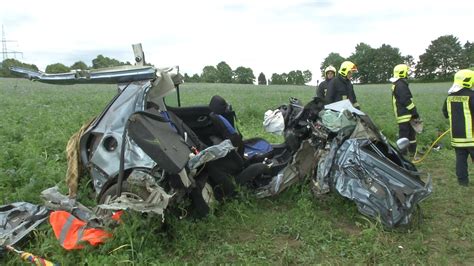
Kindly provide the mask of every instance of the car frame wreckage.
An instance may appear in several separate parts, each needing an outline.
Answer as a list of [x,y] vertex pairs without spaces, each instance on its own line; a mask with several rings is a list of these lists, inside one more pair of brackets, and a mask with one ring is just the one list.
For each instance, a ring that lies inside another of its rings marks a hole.
[[[161,69],[145,65],[143,49],[139,45],[133,45],[136,64],[131,66],[94,70],[80,70],[59,74],[49,74],[13,67],[11,71],[30,80],[53,84],[118,83],[118,92],[102,112],[73,136],[68,144],[68,165],[86,169],[92,180],[100,208],[113,210],[130,209],[163,215],[165,209],[186,199],[191,199],[190,210],[198,216],[206,216],[212,203],[217,198],[219,185],[209,179],[209,165],[237,153],[244,163],[238,173],[234,173],[237,183],[253,189],[259,198],[270,197],[278,194],[294,183],[304,181],[309,184],[316,198],[332,191],[355,202],[359,211],[364,215],[380,220],[383,225],[390,228],[410,223],[419,203],[432,193],[431,178],[419,172],[413,164],[403,157],[401,150],[406,149],[406,140],[399,140],[396,147],[390,143],[365,113],[352,107],[348,100],[326,105],[316,97],[304,106],[298,99],[291,98],[289,103],[272,112],[276,122],[285,125],[279,130],[285,141],[281,144],[270,144],[263,139],[255,138],[243,141],[244,152],[239,154],[235,139],[216,138],[216,118],[228,128],[234,129],[235,112],[223,99],[224,111],[213,117],[214,110],[209,106],[180,107],[179,85],[184,81],[177,67]],[[68,182],[70,198],[77,194],[77,172]],[[178,107],[166,106],[165,96],[177,91]]]

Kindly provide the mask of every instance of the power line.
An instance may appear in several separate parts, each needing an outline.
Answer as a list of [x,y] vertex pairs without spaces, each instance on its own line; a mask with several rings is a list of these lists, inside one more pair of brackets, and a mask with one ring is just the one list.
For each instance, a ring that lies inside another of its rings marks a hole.
[[14,40],[7,40],[6,37],[4,29],[4,27],[2,24],[2,52],[3,60],[7,59],[10,53],[11,54],[13,55],[16,60],[16,54],[21,54],[21,55],[23,59],[23,53],[18,51],[8,50],[7,47],[7,42],[18,42]]

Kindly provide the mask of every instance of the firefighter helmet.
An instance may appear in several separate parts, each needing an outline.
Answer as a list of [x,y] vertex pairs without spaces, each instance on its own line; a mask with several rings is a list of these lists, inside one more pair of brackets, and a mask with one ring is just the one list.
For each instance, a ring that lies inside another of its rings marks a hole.
[[329,72],[332,71],[335,75],[336,73],[337,72],[335,67],[331,65],[330,65],[324,69],[326,70],[324,72],[326,76],[328,71]]
[[457,71],[454,77],[454,84],[458,85],[463,88],[472,88],[474,84],[474,71],[467,69],[465,69]]
[[408,66],[405,64],[399,64],[395,66],[393,70],[393,74],[395,78],[407,78],[408,74]]
[[344,77],[346,77],[349,72],[357,72],[357,68],[355,64],[353,62],[349,61],[344,61],[341,65],[339,72],[340,75]]

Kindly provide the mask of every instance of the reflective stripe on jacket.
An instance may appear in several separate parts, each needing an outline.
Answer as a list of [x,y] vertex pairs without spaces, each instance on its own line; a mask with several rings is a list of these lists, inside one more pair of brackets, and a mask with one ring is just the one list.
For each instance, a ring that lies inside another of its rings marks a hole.
[[450,94],[444,103],[443,110],[445,117],[449,118],[451,133],[451,145],[458,148],[465,147],[474,147],[473,117],[474,109],[474,92],[468,89],[461,89],[460,91]]
[[78,219],[71,214],[65,211],[53,211],[50,215],[49,219],[56,237],[59,241],[61,245],[67,250],[76,249],[81,249],[85,247],[81,243],[88,241],[91,245],[95,246],[104,242],[104,241],[112,236],[111,234],[101,229],[87,227],[87,223]]
[[397,123],[402,123],[410,121],[412,117],[412,113],[416,107],[412,99],[412,95],[409,89],[406,79],[397,79],[392,86],[392,104]]

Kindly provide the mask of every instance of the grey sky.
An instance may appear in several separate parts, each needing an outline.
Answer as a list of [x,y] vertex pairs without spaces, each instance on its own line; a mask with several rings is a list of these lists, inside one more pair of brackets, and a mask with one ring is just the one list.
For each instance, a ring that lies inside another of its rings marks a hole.
[[146,1],[142,0],[128,1],[27,1],[3,1],[0,10],[0,21],[4,26],[8,38],[19,43],[8,43],[9,49],[23,51],[23,61],[35,64],[43,70],[47,64],[59,62],[69,65],[80,60],[90,65],[93,58],[100,54],[124,61],[134,61],[130,44],[142,42],[148,61],[158,66],[180,65],[182,71],[190,74],[199,73],[205,65],[214,65],[224,60],[234,69],[240,66],[251,67],[256,75],[263,71],[268,78],[275,72],[280,73],[298,69],[312,71],[316,81],[322,60],[331,52],[336,52],[347,58],[352,52],[357,43],[364,42],[375,48],[384,43],[400,48],[402,55],[410,54],[417,59],[435,38],[449,33],[459,38],[462,44],[468,41],[474,42],[473,20],[474,16],[474,0],[453,1],[401,0],[397,1],[341,0],[337,1],[319,0],[200,0]]

